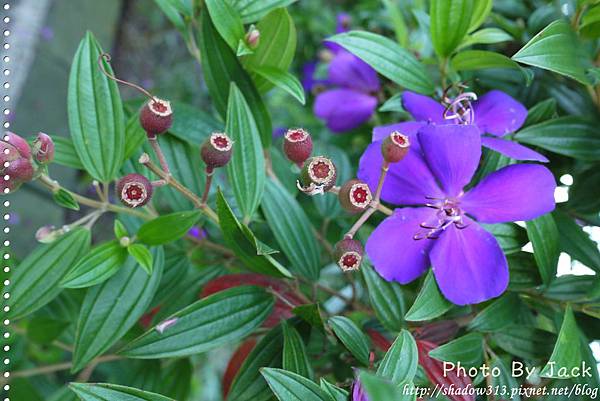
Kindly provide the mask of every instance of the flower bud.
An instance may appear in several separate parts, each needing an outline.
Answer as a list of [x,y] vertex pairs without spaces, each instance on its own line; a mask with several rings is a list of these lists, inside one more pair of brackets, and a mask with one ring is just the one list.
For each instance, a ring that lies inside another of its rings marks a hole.
[[60,236],[65,232],[61,229],[57,230],[55,226],[50,225],[46,225],[39,228],[36,232],[35,237],[38,242],[43,243],[50,243],[56,240]]
[[[2,167],[2,177],[0,177],[0,193],[5,194],[16,191],[23,183],[31,181],[35,172],[31,160],[20,157],[15,160],[8,161],[8,167]],[[5,176],[9,176],[7,181]]]
[[393,131],[389,136],[384,139],[381,150],[385,161],[389,163],[395,163],[401,161],[406,155],[410,147],[410,142],[408,137],[398,131]]
[[211,172],[216,168],[224,166],[228,163],[232,155],[233,141],[224,133],[215,132],[205,141],[201,147],[201,157],[206,165],[207,171]]
[[123,177],[117,182],[116,191],[117,196],[124,205],[128,207],[135,208],[147,204],[152,197],[153,189],[151,182],[144,176],[139,174],[133,173],[134,174],[129,174]]
[[289,129],[284,136],[283,151],[288,159],[296,163],[301,164],[309,158],[312,152],[313,146],[311,135],[306,131],[300,128],[295,129]]
[[31,152],[30,147],[26,140],[19,136],[11,132],[7,131],[2,139],[2,141],[11,145],[17,150],[21,157],[28,159],[31,157]]
[[260,32],[255,26],[251,26],[245,37],[245,40],[247,44],[250,49],[255,49],[259,46],[260,42]]
[[359,270],[364,252],[362,244],[357,240],[350,238],[344,238],[335,245],[334,254],[335,259],[339,267],[344,271],[348,271]]
[[373,198],[369,186],[364,182],[357,179],[347,181],[341,188],[338,195],[340,203],[345,210],[354,213],[364,210],[369,206]]
[[331,189],[335,185],[337,176],[335,164],[329,159],[322,156],[308,158],[305,163],[300,176],[298,184],[299,188],[304,192],[313,195],[313,194],[322,193]]
[[36,138],[33,143],[33,153],[37,162],[43,164],[47,164],[52,162],[54,158],[55,146],[51,137],[44,133],[40,132]]
[[157,98],[155,98],[145,103],[140,112],[140,121],[141,125],[149,137],[154,137],[167,131],[172,126],[172,116],[173,112],[169,101],[164,100]]

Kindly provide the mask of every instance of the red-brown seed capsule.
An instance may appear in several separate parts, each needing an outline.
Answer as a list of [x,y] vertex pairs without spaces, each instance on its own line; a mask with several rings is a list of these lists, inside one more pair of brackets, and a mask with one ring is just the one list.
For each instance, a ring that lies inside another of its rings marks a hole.
[[363,181],[357,179],[353,179],[348,181],[341,187],[338,195],[340,203],[345,210],[354,213],[359,212],[367,208],[370,204],[373,198],[369,186]]
[[162,134],[170,128],[172,124],[172,116],[173,112],[169,101],[163,100],[158,98],[154,98],[145,103],[140,112],[140,121],[141,125],[149,137],[153,137],[157,135]]
[[312,195],[313,194],[322,193],[331,189],[335,185],[337,176],[336,168],[333,162],[329,159],[323,156],[316,156],[306,160],[299,179],[299,188],[304,192]]
[[410,147],[410,142],[409,137],[397,131],[393,131],[389,136],[384,139],[381,150],[385,161],[389,163],[395,163],[401,161],[406,155]]
[[344,238],[335,245],[334,251],[334,255],[337,265],[344,271],[349,271],[358,270],[361,264],[364,252],[362,244],[358,241],[351,238]]
[[225,133],[216,133],[211,133],[211,135],[203,144],[201,148],[201,158],[205,163],[208,171],[211,171],[215,168],[224,166],[228,163],[232,156],[233,142]]
[[38,163],[45,164],[51,163],[53,161],[55,152],[55,146],[51,137],[44,133],[40,132],[36,138],[33,143],[33,149],[32,149],[34,156]]
[[310,157],[313,149],[313,145],[311,136],[306,130],[299,128],[294,129],[290,129],[284,134],[283,151],[287,158],[293,162],[298,163],[302,163]]
[[143,175],[132,173],[121,178],[118,182],[116,188],[116,192],[117,196],[124,205],[128,207],[134,208],[142,206],[148,203],[152,197],[153,189],[151,182]]

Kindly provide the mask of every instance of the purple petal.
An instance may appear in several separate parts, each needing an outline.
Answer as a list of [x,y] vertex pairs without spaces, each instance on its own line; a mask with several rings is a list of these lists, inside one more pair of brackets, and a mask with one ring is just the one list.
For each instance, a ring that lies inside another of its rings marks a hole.
[[403,208],[396,209],[393,215],[385,219],[371,234],[366,244],[366,251],[376,271],[384,278],[389,281],[397,281],[404,284],[412,281],[421,275],[429,266],[428,252],[434,241],[428,240],[414,240],[413,236],[420,230],[420,224],[428,220],[435,215],[435,211],[425,208]]
[[345,132],[353,129],[368,121],[374,112],[377,105],[377,98],[349,89],[333,89],[321,93],[316,97],[314,105],[314,112],[316,116],[325,121],[329,129],[334,132]]
[[409,91],[405,91],[402,95],[402,100],[403,106],[412,116],[417,121],[428,121],[440,124],[447,124],[447,122],[443,116],[445,109],[441,104],[432,98]]
[[312,61],[305,63],[302,67],[302,84],[306,92],[310,92],[314,86],[317,82],[315,79],[315,75],[317,66],[317,62]]
[[347,88],[354,89],[364,92],[374,92],[379,90],[380,86],[379,80],[376,71],[363,61],[349,52],[344,51],[337,54],[330,63],[328,69],[328,78],[330,83]]
[[[424,205],[427,201],[427,197],[444,197],[432,174],[420,153],[412,147],[401,162],[392,164],[389,169],[383,187],[381,197],[384,201],[398,205]],[[370,144],[361,157],[357,176],[368,184],[374,192],[377,187],[383,162],[383,157],[381,151],[381,140]]]
[[481,97],[473,103],[475,118],[475,123],[480,129],[482,133],[488,133],[500,136],[516,131],[522,126],[527,116],[527,109],[519,102],[504,92],[497,90],[492,90]]
[[351,401],[369,401],[369,399],[362,385],[358,379],[356,379],[353,384],[352,387],[352,396]]
[[351,23],[351,16],[347,13],[339,13],[336,18],[336,33],[341,33],[346,32],[350,29]]
[[382,126],[376,126],[373,130],[372,142],[382,140],[389,136],[392,132],[397,131],[401,132],[403,134],[408,136],[411,142],[411,146],[419,146],[418,141],[416,135],[419,129],[425,125],[424,122],[411,121]]
[[484,146],[516,160],[521,160],[545,162],[550,162],[547,158],[541,154],[525,146],[513,141],[490,137],[482,136],[482,145]]
[[443,189],[448,196],[458,196],[462,190],[470,181],[478,165],[481,154],[481,137],[477,126],[452,124],[446,125],[435,125],[431,124],[423,127],[418,134],[420,145],[428,165]]
[[452,225],[436,240],[430,253],[432,268],[438,284],[441,291],[446,298],[457,305],[476,304],[498,296],[504,292],[508,285],[509,275],[507,261],[495,237],[469,218],[464,220],[468,226],[461,230]]
[[489,223],[498,223],[525,220],[529,220],[554,210],[555,206],[554,193],[556,186],[555,180],[551,172],[546,167],[535,164],[517,164],[505,167],[489,175],[474,188],[467,192],[461,200],[461,207],[480,222]]

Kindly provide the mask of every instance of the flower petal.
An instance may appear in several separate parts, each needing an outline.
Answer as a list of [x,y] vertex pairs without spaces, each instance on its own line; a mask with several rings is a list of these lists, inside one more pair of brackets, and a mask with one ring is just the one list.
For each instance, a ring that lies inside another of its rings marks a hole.
[[363,92],[374,92],[379,90],[380,84],[376,71],[361,59],[346,51],[338,53],[329,64],[328,69],[328,79],[331,84],[338,85],[343,87],[357,90]]
[[316,97],[314,105],[314,114],[325,121],[329,129],[335,132],[343,132],[351,130],[359,126],[370,119],[377,105],[377,98],[349,89],[333,89],[321,93]]
[[430,219],[432,215],[435,215],[435,211],[425,208],[404,208],[395,210],[393,215],[385,219],[371,234],[366,244],[366,251],[376,271],[384,278],[389,281],[397,281],[403,284],[413,281],[425,271],[429,265],[428,251],[434,241],[428,240],[414,240],[413,236],[420,230],[420,224]]
[[479,303],[498,296],[504,292],[508,285],[509,275],[507,260],[494,236],[476,223],[467,218],[465,222],[468,226],[463,229],[458,229],[454,226],[449,227],[435,242],[430,253],[432,268],[438,284],[441,291],[446,298],[457,305],[462,305]]
[[473,103],[475,118],[475,123],[480,129],[482,133],[488,133],[500,136],[516,131],[522,126],[527,116],[527,109],[518,101],[502,91],[496,90],[492,90],[481,97]]
[[[440,197],[444,196],[422,156],[417,150],[411,147],[407,155],[401,162],[390,165],[383,187],[381,197],[384,201],[398,205],[423,205],[428,202],[426,197]],[[383,163],[383,157],[381,151],[381,140],[370,144],[361,157],[357,176],[368,184],[372,191],[376,190],[381,172],[381,167]]]
[[409,121],[400,123],[382,126],[376,126],[373,130],[372,142],[382,140],[389,136],[392,132],[397,131],[401,132],[403,134],[408,136],[411,143],[411,147],[413,150],[415,146],[419,147],[418,141],[416,135],[419,129],[425,125],[426,123],[418,121]]
[[531,149],[516,142],[492,137],[482,136],[482,145],[484,146],[516,160],[521,160],[545,162],[550,162],[547,158],[541,154]]
[[443,117],[445,109],[441,104],[432,98],[409,91],[405,91],[402,95],[402,100],[403,106],[412,116],[417,121],[428,121],[440,124],[446,124],[447,122]]
[[556,183],[553,175],[546,167],[536,164],[518,164],[505,167],[489,175],[475,187],[466,193],[463,197],[461,203],[463,210],[471,215],[480,222],[489,223],[498,223],[525,220],[529,220],[554,210],[555,206],[554,194]]
[[458,196],[462,190],[470,181],[478,165],[481,154],[481,138],[479,130],[473,125],[460,125],[456,124],[438,125],[429,124],[425,126],[418,132],[418,136],[422,151],[429,167],[448,196]]

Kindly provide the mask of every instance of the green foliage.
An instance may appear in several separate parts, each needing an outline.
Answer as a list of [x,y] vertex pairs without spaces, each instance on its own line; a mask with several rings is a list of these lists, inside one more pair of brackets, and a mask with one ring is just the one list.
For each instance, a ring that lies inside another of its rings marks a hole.
[[361,330],[353,321],[343,316],[334,316],[327,321],[329,325],[337,337],[342,343],[352,354],[356,359],[364,365],[368,365],[369,361],[369,341],[365,334]]
[[113,240],[97,246],[81,259],[68,273],[59,284],[65,288],[80,288],[89,287],[103,282],[115,274],[123,265],[127,257],[127,249],[122,247],[118,240]]
[[417,371],[418,357],[418,352],[416,343],[413,337],[408,331],[403,329],[385,355],[377,370],[377,375],[387,379],[394,383],[398,384],[404,382],[412,381]]
[[405,319],[409,321],[420,321],[429,320],[439,316],[449,310],[453,306],[450,302],[446,300],[440,292],[433,275],[433,271],[430,270],[425,279],[418,295],[410,309],[406,314]]
[[474,0],[431,0],[430,13],[431,21],[430,25],[432,42],[437,54],[441,57],[446,57],[450,55],[462,41],[472,24],[472,18],[476,18],[474,22],[476,25],[478,22],[473,11]]
[[138,231],[137,236],[140,242],[150,245],[160,245],[174,241],[182,237],[197,223],[201,216],[201,212],[197,211],[188,211],[186,212],[178,212],[161,216],[142,225]]

